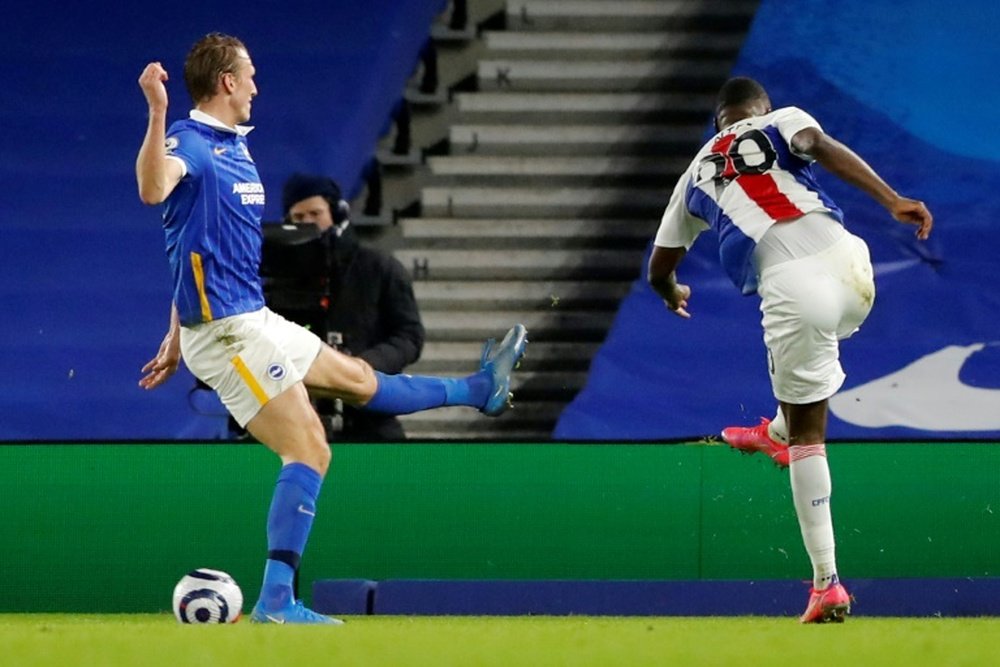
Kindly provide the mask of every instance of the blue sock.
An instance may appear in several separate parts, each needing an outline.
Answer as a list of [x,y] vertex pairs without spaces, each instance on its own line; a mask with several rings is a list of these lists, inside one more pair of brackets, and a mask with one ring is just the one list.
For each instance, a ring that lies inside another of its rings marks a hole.
[[279,475],[269,511],[267,525],[268,553],[260,599],[262,605],[265,609],[276,610],[286,606],[293,598],[293,580],[311,529],[316,510],[316,502],[323,480],[318,472],[305,464],[296,462],[285,465]]
[[485,404],[492,389],[492,377],[488,372],[482,371],[464,378],[444,378],[428,376],[390,375],[375,371],[378,384],[375,394],[364,407],[368,410],[392,414],[407,414],[438,407],[460,405],[479,408]]

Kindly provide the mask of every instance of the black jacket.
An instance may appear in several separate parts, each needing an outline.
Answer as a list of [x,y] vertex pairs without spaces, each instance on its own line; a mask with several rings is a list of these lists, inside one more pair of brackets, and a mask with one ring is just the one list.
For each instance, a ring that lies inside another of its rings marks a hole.
[[[375,370],[390,374],[398,373],[419,359],[423,346],[425,334],[408,272],[399,261],[377,249],[360,243],[349,226],[341,236],[329,238],[329,305],[326,317],[326,332],[339,332],[342,338],[340,351],[365,359]],[[400,440],[404,438],[402,427],[395,417],[344,406],[344,431],[332,436],[339,440],[366,441]]]

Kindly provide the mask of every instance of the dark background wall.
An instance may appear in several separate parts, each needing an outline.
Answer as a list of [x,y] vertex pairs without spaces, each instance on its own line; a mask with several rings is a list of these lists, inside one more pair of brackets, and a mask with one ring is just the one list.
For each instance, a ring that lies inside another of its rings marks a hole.
[[0,440],[22,439],[153,438],[214,437],[224,419],[199,419],[198,410],[219,412],[218,401],[186,396],[194,381],[185,371],[158,391],[147,394],[136,388],[140,368],[155,352],[168,323],[170,289],[158,208],[142,207],[136,193],[133,163],[145,129],[146,104],[136,81],[147,61],[161,60],[169,73],[170,121],[186,117],[190,105],[183,83],[183,59],[192,43],[210,30],[235,34],[246,42],[258,71],[251,148],[267,191],[266,217],[280,217],[280,183],[296,169],[330,174],[352,195],[361,187],[360,176],[414,67],[434,17],[445,8],[445,0],[384,0],[237,4],[208,0],[151,7],[127,3],[12,3],[0,25],[0,347]]
[[[995,251],[1000,243],[1000,161],[987,136],[1000,99],[991,65],[1000,57],[1000,46],[992,36],[1000,24],[1000,8],[987,0],[959,3],[931,0],[901,5],[891,0],[763,0],[732,74],[753,76],[767,87],[775,107],[797,106],[814,115],[826,131],[856,149],[901,193],[926,201],[937,221],[930,242],[916,242],[912,228],[900,225],[868,197],[817,168],[822,183],[845,211],[847,228],[869,241],[875,266],[877,295],[873,313],[855,336],[842,345],[841,358],[848,378],[841,395],[832,400],[829,432],[832,438],[989,438],[1000,434],[1000,293],[994,285],[1000,264]],[[741,297],[719,268],[714,233],[702,234],[679,271],[680,280],[693,286],[689,322],[672,316],[641,279],[623,303],[613,330],[593,363],[587,387],[563,415],[555,434],[562,439],[664,438],[714,434],[727,424],[750,424],[775,413],[760,326],[759,299]]]

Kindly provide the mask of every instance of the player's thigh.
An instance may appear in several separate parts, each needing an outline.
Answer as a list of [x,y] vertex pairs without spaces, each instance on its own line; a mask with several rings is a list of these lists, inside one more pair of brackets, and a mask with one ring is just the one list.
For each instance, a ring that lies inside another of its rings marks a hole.
[[313,334],[280,318],[275,319],[265,310],[222,319],[190,328],[181,328],[181,348],[187,365],[194,375],[212,387],[238,423],[243,427],[269,402],[303,380],[304,375],[322,343]]
[[363,405],[373,396],[377,387],[377,381],[373,370],[369,364],[361,359],[347,355],[324,344],[306,374],[304,380],[308,389],[312,392],[342,399],[352,404]]
[[840,363],[837,331],[843,312],[840,295],[841,290],[836,280],[820,271],[811,270],[807,265],[798,264],[783,272],[771,273],[760,286],[762,322],[773,391],[778,400],[794,404],[812,403],[831,397],[841,386],[845,377]]
[[868,316],[873,306],[876,292],[869,250],[866,243],[858,237],[849,234],[845,247],[841,249],[842,256],[836,265],[837,275],[841,287],[842,315],[837,328],[838,338],[845,339],[855,333]]

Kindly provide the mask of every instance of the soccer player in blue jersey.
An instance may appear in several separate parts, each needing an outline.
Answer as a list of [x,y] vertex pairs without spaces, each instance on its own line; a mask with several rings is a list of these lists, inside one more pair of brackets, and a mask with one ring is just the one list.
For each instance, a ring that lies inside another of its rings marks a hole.
[[155,357],[144,366],[140,386],[151,390],[169,379],[183,357],[192,373],[214,389],[238,423],[281,458],[282,464],[267,519],[268,554],[261,594],[250,616],[255,622],[333,624],[340,622],[306,608],[294,596],[293,580],[313,522],[317,499],[331,456],[321,421],[312,406],[306,390],[385,413],[404,414],[449,405],[467,405],[495,417],[510,405],[510,375],[528,344],[524,325],[516,324],[499,345],[487,341],[478,373],[460,379],[382,374],[373,370],[366,362],[337,352],[309,331],[266,309],[259,274],[265,194],[247,143],[252,103],[257,93],[254,65],[244,44],[235,37],[214,33],[200,39],[189,51],[184,66],[185,84],[195,107],[187,118],[166,126],[168,74],[159,62],[148,63],[138,80],[149,109],[147,130],[137,157],[136,172],[140,200],[149,205],[165,204],[163,218],[167,252],[174,285],[169,329]]

